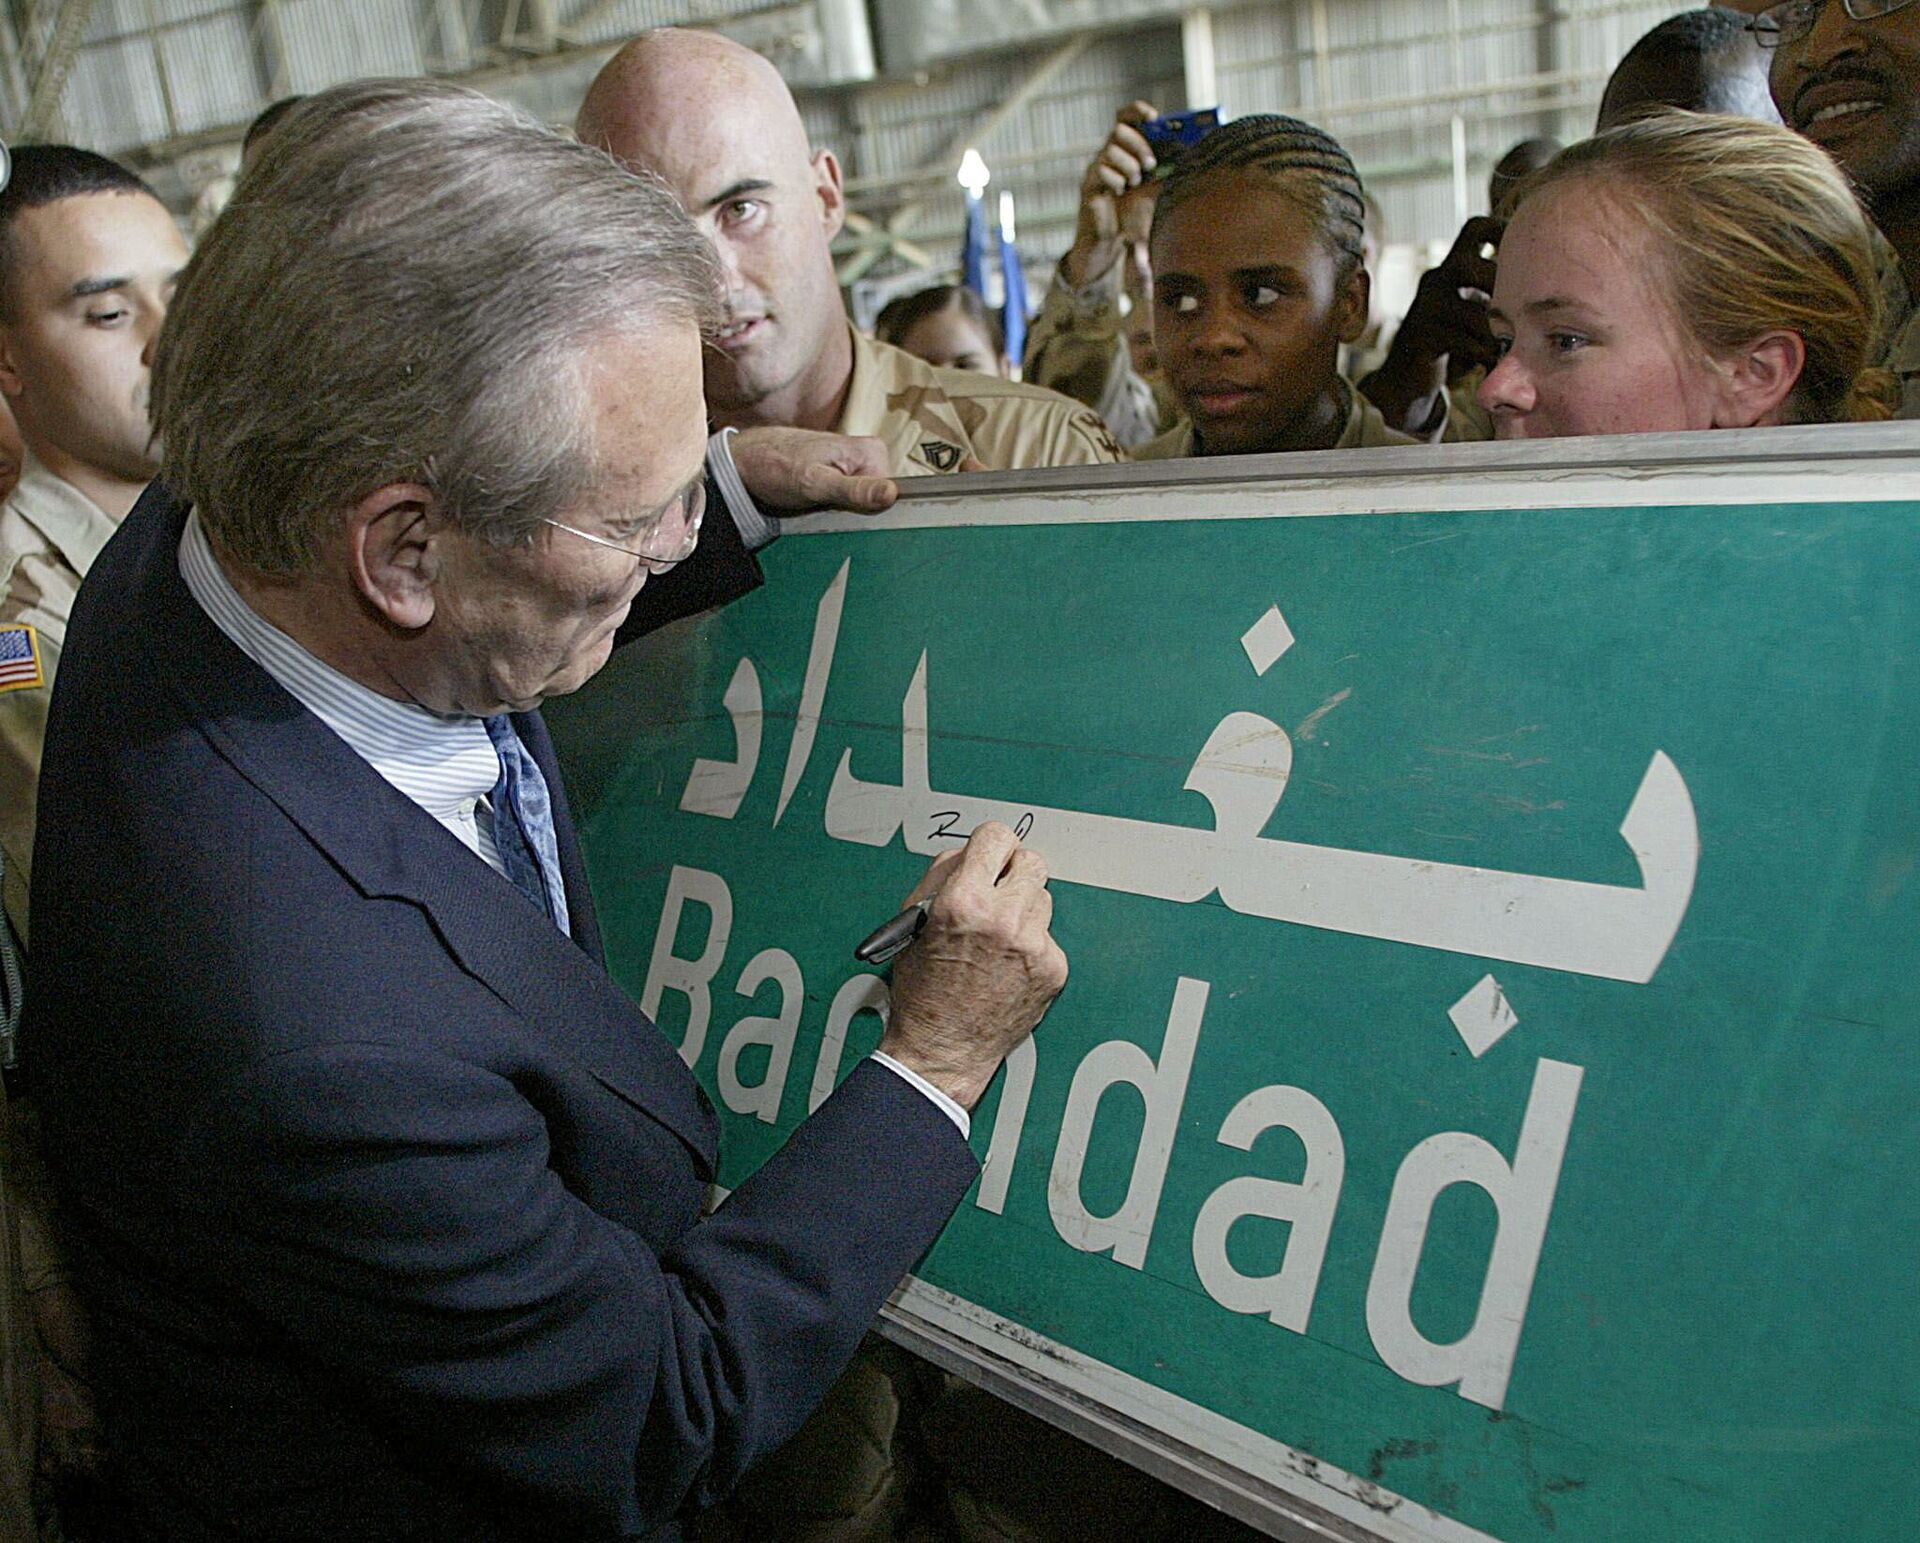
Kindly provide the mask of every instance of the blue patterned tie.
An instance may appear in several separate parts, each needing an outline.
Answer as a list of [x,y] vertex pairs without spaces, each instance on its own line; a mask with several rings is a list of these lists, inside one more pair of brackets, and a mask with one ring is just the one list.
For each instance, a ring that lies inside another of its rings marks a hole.
[[570,933],[569,916],[559,861],[549,788],[537,763],[525,749],[506,714],[486,718],[483,722],[501,763],[501,775],[491,794],[495,845],[510,880],[565,933]]

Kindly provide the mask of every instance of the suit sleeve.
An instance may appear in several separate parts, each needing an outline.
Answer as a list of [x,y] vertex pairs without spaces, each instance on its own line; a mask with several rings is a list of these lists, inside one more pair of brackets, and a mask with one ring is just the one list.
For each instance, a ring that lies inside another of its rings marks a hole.
[[201,1156],[207,1177],[185,1222],[220,1243],[224,1283],[320,1376],[343,1381],[400,1443],[467,1474],[510,1506],[595,1536],[642,1534],[727,1494],[751,1464],[794,1432],[840,1371],[887,1295],[935,1238],[979,1171],[970,1150],[933,1103],[881,1067],[864,1064],[722,1208],[660,1252],[572,1196],[550,1169],[546,1121],[512,1081],[468,1062],[368,1043],[304,1051],[260,1063],[225,1094]]
[[677,620],[730,602],[758,587],[764,581],[757,558],[748,551],[717,480],[710,473],[707,482],[708,516],[703,525],[699,544],[691,557],[666,573],[649,577],[616,635],[616,647]]

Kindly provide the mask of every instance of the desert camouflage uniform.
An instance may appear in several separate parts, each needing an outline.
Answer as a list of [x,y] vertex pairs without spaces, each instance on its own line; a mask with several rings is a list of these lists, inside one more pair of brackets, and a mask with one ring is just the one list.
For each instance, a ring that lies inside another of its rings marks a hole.
[[1902,388],[1903,402],[1896,415],[1903,419],[1920,418],[1920,306],[1914,305],[1896,250],[1881,237],[1877,242],[1878,273],[1885,304],[1883,364],[1897,376]]
[[0,626],[24,624],[32,628],[40,659],[39,682],[0,686],[0,847],[5,853],[5,909],[24,938],[27,931],[27,892],[36,809],[36,790],[49,702],[71,607],[85,573],[118,524],[73,485],[50,473],[29,451],[18,487],[0,508]]
[[950,474],[975,461],[995,471],[1109,463],[1124,457],[1102,420],[1088,408],[1053,391],[976,372],[937,368],[900,349],[855,332],[852,384],[837,429],[840,433],[878,437],[887,445],[895,477]]
[[1158,436],[1178,418],[1179,409],[1163,385],[1135,373],[1121,325],[1122,265],[1117,262],[1105,273],[1076,288],[1057,272],[1029,333],[1024,368],[1027,381],[1065,394],[1095,409],[1122,446],[1132,449]]
[[[0,627],[30,627],[39,663],[36,679],[0,687],[0,849],[4,850],[6,910],[19,936],[26,936],[28,879],[36,810],[36,790],[49,702],[70,613],[81,582],[118,523],[68,482],[50,473],[29,451],[18,487],[0,507]],[[37,1153],[33,1124],[0,1099],[0,1354],[0,1537],[6,1543],[35,1535],[28,1497],[34,1473],[41,1355],[26,1303],[33,1294],[67,1286],[67,1270],[49,1234],[50,1198]]]

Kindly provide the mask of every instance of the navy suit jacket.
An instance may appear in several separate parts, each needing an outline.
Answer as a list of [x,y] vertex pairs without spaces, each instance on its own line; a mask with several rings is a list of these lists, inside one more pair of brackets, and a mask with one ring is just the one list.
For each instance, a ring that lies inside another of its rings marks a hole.
[[[372,769],[216,630],[177,575],[184,507],[155,486],[95,563],[75,608],[47,737],[35,868],[33,976],[23,1042],[97,1340],[96,1367],[122,1535],[174,1539],[593,1539],[642,1536],[719,1497],[797,1427],[841,1369],[885,1297],[937,1235],[978,1169],[945,1115],[891,1071],[866,1063],[717,1214],[701,1218],[716,1155],[716,1116],[674,1048],[609,978],[551,744],[537,713],[515,723],[552,786],[572,937]],[[701,608],[758,582],[729,520],[717,520],[671,585],[648,584],[631,630]]]

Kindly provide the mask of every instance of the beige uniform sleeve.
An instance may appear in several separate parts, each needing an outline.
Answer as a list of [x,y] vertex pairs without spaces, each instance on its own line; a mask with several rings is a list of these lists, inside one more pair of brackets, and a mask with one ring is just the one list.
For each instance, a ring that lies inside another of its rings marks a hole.
[[1049,467],[1108,464],[1126,459],[1125,453],[1102,418],[1091,410],[1082,409],[1071,413],[1056,415],[1056,422],[1041,457],[1030,464]]
[[1162,430],[1161,405],[1150,383],[1134,371],[1122,332],[1120,306],[1121,267],[1117,263],[1105,274],[1076,291],[1057,270],[1040,312],[1031,325],[1023,368],[1024,380],[1074,398],[1099,414],[1122,445],[1135,445],[1153,437]]
[[1076,291],[1057,269],[1039,314],[1030,325],[1022,374],[1027,381],[1064,394],[1098,410],[1116,364],[1125,369],[1125,343],[1121,336],[1119,303],[1120,267],[1116,262],[1109,272]]
[[1025,383],[1012,383],[981,376],[955,380],[953,372],[941,372],[948,392],[946,400],[964,434],[970,455],[987,471],[1024,470],[1113,463],[1127,458],[1103,420],[1091,410],[1059,394]]
[[1437,441],[1443,443],[1472,443],[1490,441],[1495,437],[1492,416],[1478,401],[1478,387],[1485,377],[1485,371],[1476,370],[1448,388],[1443,398],[1445,411]]
[[968,429],[974,455],[989,470],[1023,470],[1113,463],[1127,458],[1102,419],[1091,410],[1054,394],[1035,392],[956,404]]
[[[58,638],[64,634],[64,623],[49,616],[41,604],[43,597],[34,578],[32,561],[16,565],[0,592],[0,624],[24,622],[36,627],[43,684],[0,689],[0,851],[5,858],[4,906],[22,940],[28,935],[28,892],[37,807],[37,788],[50,699],[61,650]],[[47,621],[54,620],[54,631],[47,630]]]

